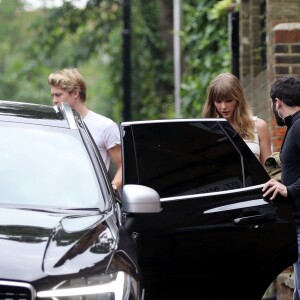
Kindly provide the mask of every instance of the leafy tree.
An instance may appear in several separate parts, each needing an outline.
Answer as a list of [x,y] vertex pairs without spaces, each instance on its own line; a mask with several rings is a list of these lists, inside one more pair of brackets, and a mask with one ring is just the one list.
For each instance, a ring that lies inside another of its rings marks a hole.
[[[97,98],[91,101],[95,104],[96,100],[106,104],[106,114],[112,116],[117,120],[121,118],[123,91],[122,78],[122,48],[123,44],[122,37],[123,24],[122,19],[123,8],[121,1],[105,0],[89,0],[85,9],[79,9],[71,2],[65,1],[62,7],[44,10],[40,17],[35,21],[31,28],[35,33],[36,38],[31,41],[28,53],[29,57],[49,67],[56,65],[56,69],[71,66],[78,67],[87,61],[91,60],[101,68],[101,78],[111,85],[102,85],[103,90],[98,89]],[[172,81],[172,58],[165,54],[166,44],[161,34],[160,21],[161,15],[161,4],[159,0],[145,2],[135,1],[132,5],[131,33],[132,43],[132,99],[133,119],[168,117],[173,109],[169,104],[172,99],[173,86]],[[101,85],[98,81],[93,79],[97,86]],[[173,1],[169,1],[170,6]]]
[[183,11],[185,18],[183,31],[184,57],[184,62],[185,66],[182,81],[181,93],[182,99],[182,115],[190,117],[200,117],[200,113],[204,102],[206,98],[206,90],[210,80],[218,74],[230,70],[230,54],[228,46],[227,17],[227,8],[233,1],[222,1],[204,0],[200,1],[194,0],[183,1]]
[[[1,42],[0,51],[1,57],[5,58],[0,63],[0,98],[49,104],[51,103],[47,78],[50,72],[65,67],[78,67],[86,78],[88,86],[88,105],[91,109],[108,116],[117,121],[121,121],[123,105],[123,89],[122,78],[123,62],[122,58],[123,4],[122,0],[88,0],[85,9],[78,9],[71,0],[65,0],[61,7],[42,9],[35,11],[25,11],[24,0],[1,0],[0,5],[0,29]],[[173,77],[172,14],[173,0],[162,0],[143,1],[131,0],[131,35],[132,91],[131,95],[132,107],[132,120],[175,117]],[[183,5],[183,28],[181,33],[183,50],[183,70],[181,94],[182,98],[182,116],[198,117],[205,97],[206,88],[211,78],[222,71],[228,71],[230,63],[230,56],[228,45],[226,8],[232,0],[184,0]]]
[[[11,49],[18,48],[20,41],[24,40],[22,32],[20,29],[21,27],[20,23],[27,20],[23,18],[20,19],[20,15],[18,13],[22,8],[22,1],[16,0],[17,1],[2,0],[0,3],[0,19],[2,23],[2,26],[0,26],[0,36],[1,40],[0,49],[1,56],[0,67],[0,91],[1,99],[11,99],[11,96],[14,92],[15,87],[14,83],[14,79],[18,70],[19,65],[17,60],[22,59],[22,55],[21,51],[14,51],[13,53]],[[11,76],[7,76],[7,74],[11,74]]]

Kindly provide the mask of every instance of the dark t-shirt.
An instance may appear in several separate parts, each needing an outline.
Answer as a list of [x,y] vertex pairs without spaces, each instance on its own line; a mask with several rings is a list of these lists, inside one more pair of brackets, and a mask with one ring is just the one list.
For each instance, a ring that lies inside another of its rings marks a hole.
[[283,184],[287,186],[289,200],[290,198],[293,202],[296,226],[300,228],[300,111],[284,119],[288,129],[282,146],[280,157],[282,165],[282,169],[281,178]]

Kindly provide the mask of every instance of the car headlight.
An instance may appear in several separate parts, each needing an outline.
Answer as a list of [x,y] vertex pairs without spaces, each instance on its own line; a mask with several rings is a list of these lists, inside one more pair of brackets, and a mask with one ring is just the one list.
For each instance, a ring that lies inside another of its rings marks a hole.
[[105,274],[100,276],[90,277],[86,280],[82,279],[75,279],[63,282],[57,286],[50,290],[42,291],[37,291],[37,298],[43,299],[46,298],[51,298],[56,300],[60,299],[65,300],[113,300],[138,299],[138,286],[136,281],[129,275],[121,271],[113,274]]

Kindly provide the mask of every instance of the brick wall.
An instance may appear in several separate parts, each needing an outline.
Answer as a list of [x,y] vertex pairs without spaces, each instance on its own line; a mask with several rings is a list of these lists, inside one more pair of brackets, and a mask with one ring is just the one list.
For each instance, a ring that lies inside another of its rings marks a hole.
[[[247,98],[251,105],[255,114],[268,122],[270,129],[273,146],[273,151],[279,151],[283,137],[285,132],[283,128],[278,128],[273,119],[273,114],[271,110],[269,94],[270,88],[275,79],[283,75],[293,75],[300,76],[300,33],[299,29],[300,19],[300,0],[241,0],[240,9],[240,79]],[[262,36],[262,32],[265,32],[266,52],[266,65],[259,55],[263,46]]]
[[[275,25],[270,36],[271,38],[271,51],[270,76],[272,80],[282,76],[286,76],[290,75],[300,77],[300,23],[294,22],[292,23],[283,23]],[[279,151],[282,143],[282,139],[285,132],[285,128],[279,127],[277,126],[275,121],[272,119],[271,133],[274,151]]]

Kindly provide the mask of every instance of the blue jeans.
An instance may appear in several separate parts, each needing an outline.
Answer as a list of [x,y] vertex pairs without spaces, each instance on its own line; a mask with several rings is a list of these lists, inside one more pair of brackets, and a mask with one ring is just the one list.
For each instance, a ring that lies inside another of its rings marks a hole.
[[294,269],[294,292],[293,299],[296,300],[300,300],[300,227],[297,227],[297,232],[298,250],[298,261],[293,265]]

